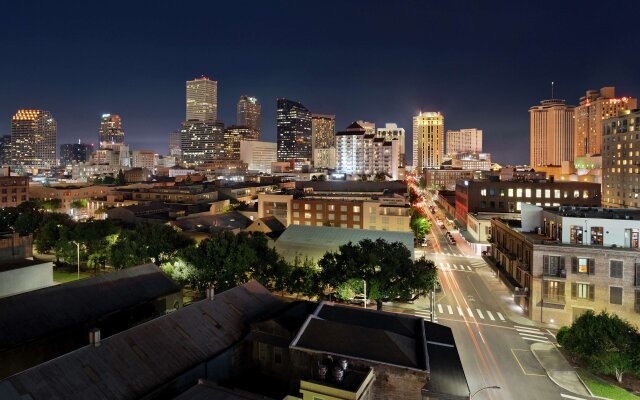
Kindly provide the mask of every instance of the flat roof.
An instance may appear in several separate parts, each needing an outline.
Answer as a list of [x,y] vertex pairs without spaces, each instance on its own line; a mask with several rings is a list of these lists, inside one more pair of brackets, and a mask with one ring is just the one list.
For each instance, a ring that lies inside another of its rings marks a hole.
[[563,217],[587,218],[600,219],[609,219],[632,220],[640,220],[640,209],[634,208],[614,208],[586,207],[573,207],[566,206],[562,207],[543,207],[543,211]]

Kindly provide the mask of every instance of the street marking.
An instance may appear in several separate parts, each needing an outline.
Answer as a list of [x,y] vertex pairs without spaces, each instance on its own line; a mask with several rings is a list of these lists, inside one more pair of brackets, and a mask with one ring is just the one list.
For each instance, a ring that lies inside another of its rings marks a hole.
[[445,264],[447,265],[447,269],[451,269],[451,267],[449,263]]
[[531,334],[520,333],[519,332],[520,336],[525,337],[534,338],[542,340],[549,340],[544,336],[535,335]]
[[535,376],[546,377],[547,375],[528,373],[524,368],[517,356],[515,352],[516,351],[530,352],[530,350],[524,349],[511,349],[511,351],[518,364],[522,371],[524,375],[531,376]]
[[542,340],[526,337],[522,337],[523,340],[533,341],[536,342],[545,343],[549,343],[549,341],[547,340]]
[[460,316],[463,316],[463,312],[461,307],[459,306],[457,306],[457,309]]
[[438,310],[439,313],[443,313],[443,309],[442,304],[437,304]]
[[583,398],[577,397],[569,395],[562,393],[561,394],[562,397],[574,400],[586,400]]
[[516,330],[520,332],[528,333],[543,334],[540,330],[534,329],[527,329],[523,328],[515,327]]
[[451,305],[447,305],[447,308],[450,315],[454,314],[453,313],[453,311]]
[[483,319],[484,319],[484,316],[479,308],[478,310],[477,308],[477,312],[480,318]]
[[493,315],[490,311],[487,310],[487,313],[489,317],[492,321],[495,321],[495,319]]
[[497,312],[497,314],[501,321],[505,321],[505,319],[501,313],[499,312]]
[[472,308],[467,308],[467,311],[470,317],[473,318],[474,318],[474,315],[471,309]]

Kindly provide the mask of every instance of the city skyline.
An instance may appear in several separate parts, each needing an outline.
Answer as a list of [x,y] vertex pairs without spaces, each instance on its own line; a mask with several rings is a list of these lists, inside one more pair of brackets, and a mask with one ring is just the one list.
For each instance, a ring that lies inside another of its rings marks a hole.
[[[485,132],[485,146],[497,162],[515,163],[528,161],[529,107],[550,96],[550,81],[556,81],[555,96],[575,105],[586,90],[615,85],[621,96],[636,96],[640,89],[640,78],[633,71],[635,54],[629,54],[628,62],[612,64],[589,55],[592,48],[606,48],[610,52],[625,52],[633,37],[629,25],[621,25],[615,41],[595,36],[587,43],[577,39],[583,29],[580,21],[598,19],[597,7],[574,8],[567,5],[554,5],[555,17],[549,17],[544,4],[526,12],[530,18],[522,19],[525,5],[429,4],[429,24],[412,24],[428,7],[414,3],[361,5],[357,3],[327,3],[337,11],[331,17],[335,30],[326,34],[313,27],[327,24],[301,23],[291,17],[307,10],[309,6],[256,3],[244,13],[250,31],[247,35],[233,36],[227,22],[203,24],[207,11],[193,17],[177,16],[172,7],[162,4],[150,10],[139,5],[127,5],[128,13],[109,16],[109,24],[100,23],[103,17],[92,4],[77,8],[73,15],[78,24],[57,32],[50,24],[64,25],[70,17],[59,7],[44,5],[32,13],[23,12],[24,5],[12,4],[2,18],[2,49],[18,58],[35,47],[49,62],[45,65],[7,63],[0,67],[5,94],[0,101],[0,133],[8,135],[10,117],[20,108],[47,109],[58,117],[59,143],[94,142],[95,120],[105,113],[119,114],[126,122],[128,141],[133,148],[150,147],[159,152],[167,152],[167,133],[179,129],[184,116],[184,81],[204,75],[219,82],[219,118],[229,125],[235,120],[237,98],[247,92],[262,102],[262,140],[276,141],[276,98],[283,97],[297,100],[316,113],[336,114],[336,126],[343,127],[357,120],[375,121],[379,127],[390,121],[409,128],[412,116],[421,111],[439,111],[448,117],[445,130],[477,126]],[[405,29],[392,32],[371,30],[347,35],[348,21],[363,15],[377,24],[392,20],[406,20]],[[537,23],[541,18],[557,35],[576,38],[574,47],[540,35]],[[426,41],[452,51],[440,52],[438,60],[411,50]],[[131,62],[107,66],[103,63],[104,47],[117,48],[121,56]],[[294,27],[300,36],[286,44],[277,39]],[[312,53],[318,48],[335,44],[335,50],[329,57]],[[212,50],[185,58],[183,52],[200,46]],[[218,12],[231,15],[238,9],[225,4]],[[443,34],[452,22],[459,27],[453,35]],[[517,150],[499,155],[500,145]],[[298,59],[285,56],[295,49],[300,51]],[[373,55],[380,60],[373,65],[364,62]],[[163,29],[170,24],[186,31]],[[114,27],[105,31],[97,27],[107,25]],[[407,143],[407,154],[411,154],[411,143]],[[312,22],[317,16],[307,13]],[[530,57],[541,52],[545,57]],[[98,96],[95,88],[104,88]],[[274,35],[260,34],[270,30]]]

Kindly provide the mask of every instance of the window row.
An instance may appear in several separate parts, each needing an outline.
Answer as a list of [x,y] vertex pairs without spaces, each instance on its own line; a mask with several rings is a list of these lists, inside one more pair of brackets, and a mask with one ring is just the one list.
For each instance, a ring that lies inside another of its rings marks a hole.
[[[320,211],[324,210],[325,204],[320,203],[316,203],[314,207],[309,203],[305,203],[303,208],[305,211],[309,211],[313,209]],[[328,204],[330,205],[326,205],[326,209],[329,211],[336,211],[337,206],[333,204]],[[359,213],[362,207],[353,205],[351,208],[354,213]],[[344,205],[339,206],[340,212],[347,212],[349,207],[350,206]],[[292,204],[294,210],[299,210],[301,204],[296,202]]]
[[[581,198],[586,199],[590,198],[591,194],[590,190],[582,190],[576,189],[571,191],[556,189],[552,190],[548,189],[512,188],[499,188],[497,192],[500,197],[535,198],[544,199],[542,198],[551,199],[570,198],[571,193],[573,199]],[[480,196],[496,196],[496,188],[480,188]],[[593,196],[596,197],[597,192],[593,192]]]
[[[563,256],[543,255],[543,275],[566,278],[565,257]],[[571,257],[571,272],[575,274],[595,275],[595,259],[584,257]],[[609,267],[608,276],[611,278],[622,279],[624,270],[624,261],[612,259],[609,262]],[[636,263],[634,266],[635,279],[634,281],[636,286],[640,286],[640,263]]]

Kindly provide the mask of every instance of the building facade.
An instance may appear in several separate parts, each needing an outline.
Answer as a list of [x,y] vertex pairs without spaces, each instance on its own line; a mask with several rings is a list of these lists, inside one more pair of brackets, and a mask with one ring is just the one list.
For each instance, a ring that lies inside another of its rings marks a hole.
[[82,143],[78,143],[66,144],[62,144],[60,147],[60,160],[61,166],[65,166],[70,164],[90,161],[94,148],[93,144]]
[[186,121],[217,121],[217,81],[213,80],[203,76],[186,82]]
[[366,128],[362,126],[359,122],[355,122],[343,131],[336,133],[336,168],[338,172],[350,175],[364,175],[369,176],[379,174],[384,174],[394,180],[398,179],[399,159],[399,145],[398,140],[393,140],[387,141],[381,137],[376,137],[375,133],[368,133]]
[[604,121],[602,162],[603,186],[603,206],[610,207],[620,207],[627,208],[640,206],[640,182],[636,179],[640,173],[640,109],[620,111],[617,116]]
[[7,165],[11,164],[11,135],[4,135],[0,137],[0,165]]
[[233,125],[226,128],[224,132],[224,144],[225,158],[235,160],[240,160],[240,141],[255,141],[259,140],[259,132],[256,130],[247,126],[237,126]]
[[224,140],[224,126],[222,122],[212,121],[183,121],[181,132],[181,140],[182,156],[184,161],[190,164],[197,164],[211,160],[225,159]]
[[420,112],[420,114],[413,117],[413,165],[414,169],[420,172],[424,168],[438,168],[442,164],[444,149],[444,116],[438,112]]
[[7,176],[0,176],[0,208],[9,207],[15,207],[24,202],[29,200],[29,177]]
[[180,150],[181,148],[181,132],[179,131],[169,132],[169,149],[170,153],[171,153],[176,150]]
[[541,101],[540,105],[529,108],[530,120],[530,165],[533,167],[552,165],[560,165],[564,161],[573,162],[574,156],[575,106],[567,105],[564,100],[554,99],[550,99]]
[[301,169],[302,164],[311,160],[312,156],[312,114],[300,103],[285,99],[277,99],[277,129],[278,161],[287,162],[293,162],[296,169]]
[[153,171],[155,166],[155,159],[156,155],[154,151],[148,150],[134,150],[132,153],[132,161],[131,166],[134,168],[145,168],[149,170],[149,171]]
[[394,123],[386,123],[384,128],[376,128],[376,137],[382,138],[386,141],[390,141],[394,140],[398,142],[399,159],[398,160],[400,167],[404,167],[406,163],[405,142],[405,132],[404,128],[399,127]]
[[601,190],[599,184],[584,182],[561,182],[549,180],[529,181],[498,181],[486,180],[472,181],[458,181],[456,185],[456,220],[465,225],[467,221],[467,214],[482,212],[520,212],[524,204],[531,204],[541,206],[557,207],[561,206],[592,207],[601,207]]
[[588,90],[584,96],[580,98],[580,104],[575,109],[575,140],[574,138],[575,157],[594,155],[598,155],[602,153],[603,126],[603,120],[617,116],[620,111],[637,108],[637,99],[628,97],[615,98],[615,87],[604,87],[599,90]]
[[336,147],[330,147],[328,148],[314,148],[313,153],[314,167],[317,169],[336,169]]
[[474,170],[452,169],[428,169],[424,171],[424,176],[427,188],[434,188],[438,190],[448,190],[452,191],[455,190],[456,182],[460,180],[466,180],[479,179],[482,175]]
[[124,143],[124,131],[122,125],[122,121],[119,115],[111,114],[103,114],[100,120],[99,135],[100,148],[109,148],[110,145]]
[[312,147],[314,150],[318,148],[327,148],[335,146],[335,115],[312,114]]
[[482,139],[483,131],[479,129],[471,128],[470,129],[450,130],[446,131],[446,154],[450,156],[460,153],[482,153]]
[[242,95],[239,100],[237,106],[237,114],[236,125],[241,126],[245,126],[250,128],[257,132],[258,136],[257,140],[259,141],[261,117],[261,106],[256,97]]
[[253,141],[254,140],[248,141],[240,140],[240,160],[247,164],[248,171],[252,172],[269,173],[271,172],[271,164],[277,161],[277,143],[273,142]]
[[11,152],[12,164],[16,166],[25,167],[50,168],[57,165],[56,155],[57,131],[57,123],[50,112],[41,110],[21,109],[16,112],[12,119],[11,128]]
[[[640,326],[640,255],[638,248],[640,225],[638,213],[619,210],[574,208],[544,209],[534,207],[522,213],[522,222],[493,219],[492,224],[492,256],[503,270],[514,278],[522,289],[518,302],[532,320],[561,325],[568,325],[589,309],[595,312],[606,310]],[[540,226],[540,231],[531,232],[530,226]]]

